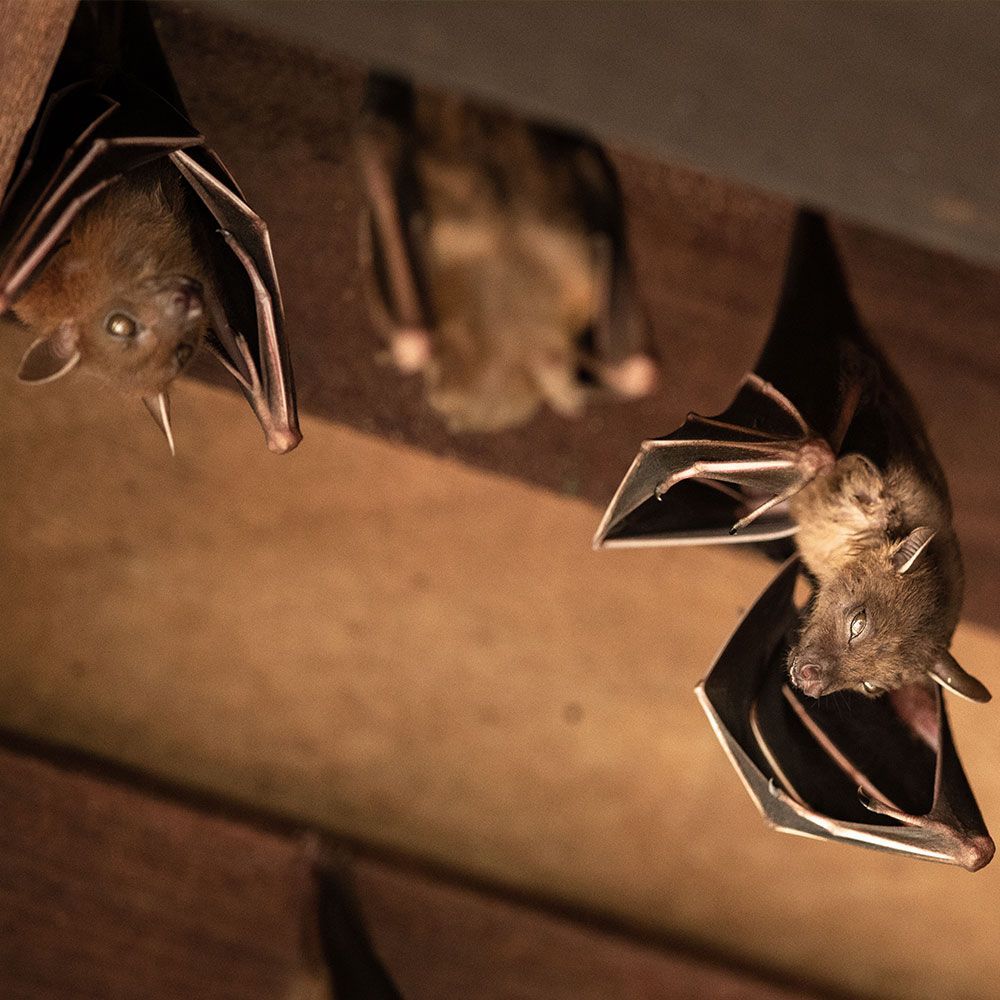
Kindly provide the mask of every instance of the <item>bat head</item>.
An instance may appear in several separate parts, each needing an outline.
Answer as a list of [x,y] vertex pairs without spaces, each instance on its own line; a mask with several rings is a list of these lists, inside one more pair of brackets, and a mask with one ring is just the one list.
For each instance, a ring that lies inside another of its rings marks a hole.
[[989,691],[956,663],[947,650],[957,619],[959,596],[940,553],[937,558],[928,549],[936,533],[928,527],[917,527],[903,540],[863,548],[841,573],[819,585],[805,613],[798,638],[788,656],[790,681],[806,694],[815,697],[849,689],[874,697],[909,684],[932,680],[969,699],[980,701],[989,700]]
[[208,321],[200,282],[186,276],[173,275],[141,279],[105,294],[80,296],[75,316],[62,319],[55,330],[35,341],[25,354],[17,377],[24,383],[41,384],[56,380],[77,365],[96,373],[128,393],[145,397],[159,395],[188,364],[205,337]]

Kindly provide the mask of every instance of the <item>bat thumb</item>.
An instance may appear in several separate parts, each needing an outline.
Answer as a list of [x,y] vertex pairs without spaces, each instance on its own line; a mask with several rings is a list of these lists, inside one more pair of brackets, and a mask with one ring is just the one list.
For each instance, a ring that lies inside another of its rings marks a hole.
[[169,398],[165,392],[161,392],[154,396],[143,397],[143,402],[152,417],[165,436],[172,456],[177,455],[170,420],[170,405]]

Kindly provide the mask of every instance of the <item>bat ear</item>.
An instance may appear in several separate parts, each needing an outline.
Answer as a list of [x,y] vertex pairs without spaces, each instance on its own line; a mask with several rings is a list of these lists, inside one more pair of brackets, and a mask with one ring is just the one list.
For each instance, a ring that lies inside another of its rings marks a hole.
[[80,354],[78,344],[78,329],[74,323],[65,322],[52,334],[38,339],[31,345],[22,357],[17,377],[20,382],[27,384],[45,384],[56,380],[64,375],[80,362]]
[[905,539],[899,543],[892,556],[892,563],[897,572],[901,575],[909,571],[932,540],[936,533],[934,529],[924,526],[920,526],[913,529]]
[[143,397],[143,401],[148,411],[166,438],[172,456],[176,455],[174,440],[170,420],[170,405],[169,398],[165,392],[160,392],[155,396]]
[[991,693],[980,681],[969,674],[959,665],[951,653],[946,651],[942,656],[938,658],[928,672],[932,680],[961,697],[975,702],[984,703],[991,700]]

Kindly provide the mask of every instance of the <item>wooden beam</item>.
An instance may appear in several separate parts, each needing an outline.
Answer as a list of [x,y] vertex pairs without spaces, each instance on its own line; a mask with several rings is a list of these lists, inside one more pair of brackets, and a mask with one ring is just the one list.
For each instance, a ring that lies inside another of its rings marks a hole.
[[0,0],[0,154],[0,193],[5,190],[21,143],[34,118],[53,67],[60,52],[77,0]]

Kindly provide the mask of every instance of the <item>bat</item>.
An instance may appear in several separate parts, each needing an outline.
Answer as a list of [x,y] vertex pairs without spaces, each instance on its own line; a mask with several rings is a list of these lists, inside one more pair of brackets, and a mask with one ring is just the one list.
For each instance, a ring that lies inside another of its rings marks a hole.
[[361,250],[373,320],[401,372],[423,372],[427,400],[452,431],[494,431],[526,422],[544,402],[561,415],[576,416],[597,386],[628,399],[648,394],[655,386],[658,368],[649,350],[649,327],[636,299],[628,265],[621,194],[614,168],[600,147],[584,137],[524,120],[469,100],[415,88],[397,79],[372,75],[355,144],[368,207],[361,224]]
[[[947,649],[959,619],[963,590],[962,565],[946,482],[911,399],[856,319],[826,226],[817,216],[803,215],[796,226],[788,284],[803,281],[822,294],[811,308],[818,315],[839,297],[846,331],[828,350],[801,335],[797,346],[790,331],[810,329],[806,317],[793,314],[799,298],[787,289],[775,330],[755,371],[746,376],[731,408],[714,418],[691,413],[680,430],[644,444],[607,511],[596,535],[595,545],[630,537],[645,508],[658,504],[676,485],[694,480],[705,494],[710,488],[723,494],[730,539],[740,539],[747,527],[777,510],[783,512],[748,540],[794,535],[804,564],[817,587],[789,663],[791,682],[813,697],[849,688],[874,697],[905,684],[930,679],[966,699],[988,701],[989,691],[959,665]],[[819,350],[832,366],[822,433],[815,431],[790,397],[761,373],[773,368],[796,398],[811,398],[813,387],[793,385],[795,359],[812,358]],[[638,540],[666,540],[639,527]],[[775,360],[778,345],[784,350],[786,375]],[[697,533],[682,540],[720,540],[719,529],[711,539]],[[829,273],[826,282],[812,272],[819,268]],[[816,261],[810,271],[802,259]]]
[[696,692],[716,734],[751,797],[770,826],[778,830],[821,839],[829,839],[978,870],[990,862],[995,850],[954,746],[940,689],[912,683],[876,700],[851,692],[817,700],[804,695],[787,683],[784,668],[789,643],[799,624],[794,592],[801,567],[797,556],[788,560],[741,621]]
[[282,305],[266,225],[247,204],[239,188],[188,120],[144,3],[80,3],[40,114],[22,149],[14,179],[0,206],[0,312],[11,310],[37,334],[22,361],[18,378],[30,384],[48,384],[75,369],[92,372],[129,395],[142,398],[174,451],[168,393],[170,385],[203,344],[235,378],[261,424],[269,449],[281,453],[294,448],[300,439],[291,369],[283,331]]
[[[961,602],[961,572],[945,481],[911,399],[858,321],[825,219],[803,210],[796,221],[782,295],[774,325],[753,372],[744,379],[731,406],[716,418],[691,415],[679,430],[644,445],[603,518],[594,546],[780,541],[795,535],[803,556],[792,556],[743,620],[696,691],[717,735],[767,821],[779,829],[955,863],[974,870],[989,862],[994,850],[951,740],[941,686],[980,701],[989,694],[945,653]],[[841,646],[870,627],[919,649],[912,671],[879,656],[878,642],[871,644],[864,667],[838,668],[848,678],[834,698],[812,698],[807,692],[816,676],[800,672],[814,632],[831,628],[838,610]],[[846,561],[858,538],[866,539],[873,526],[881,531],[874,549],[885,565],[861,567],[862,584],[878,594],[871,609],[835,599],[829,583],[844,582],[845,566],[830,555],[830,541]],[[804,559],[815,594],[801,612],[792,598]],[[913,583],[921,593],[902,610],[894,599]]]
[[304,855],[308,863],[308,888],[302,942],[302,963],[293,976],[284,1000],[402,1000],[402,996],[378,956],[370,939],[353,885],[347,858],[323,848],[314,834],[307,837]]

